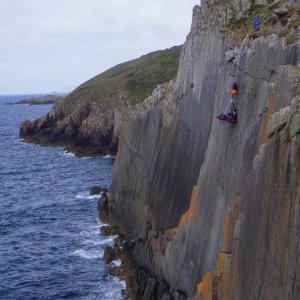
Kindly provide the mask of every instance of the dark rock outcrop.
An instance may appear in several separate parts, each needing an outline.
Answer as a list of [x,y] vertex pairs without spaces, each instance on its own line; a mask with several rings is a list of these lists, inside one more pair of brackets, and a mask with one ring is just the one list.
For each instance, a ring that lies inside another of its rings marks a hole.
[[[300,267],[299,263],[300,209],[300,48],[299,37],[290,45],[285,37],[272,34],[258,36],[242,48],[235,48],[231,59],[226,58],[226,52],[233,49],[233,33],[227,27],[233,14],[237,17],[251,6],[250,1],[221,1],[207,0],[194,8],[192,27],[183,49],[175,89],[171,91],[166,98],[132,121],[120,135],[120,144],[113,172],[112,199],[114,216],[137,243],[133,251],[135,270],[143,269],[147,273],[135,273],[132,292],[137,299],[155,299],[158,282],[162,282],[192,299],[300,299]],[[237,103],[239,122],[234,125],[221,123],[215,117],[225,109],[231,97],[230,91],[233,81],[238,82],[239,92]],[[280,23],[277,30],[283,30]],[[276,33],[276,25],[271,25]]]
[[89,195],[97,195],[101,193],[102,192],[102,188],[97,186],[93,186],[90,191]]
[[104,193],[108,193],[108,188],[104,187],[93,186],[91,189],[89,194],[92,195],[96,195],[102,193],[100,192]]
[[104,250],[104,253],[103,258],[105,263],[108,264],[110,263],[115,259],[116,255],[114,249],[110,246],[106,246]]
[[100,227],[100,231],[101,235],[105,236],[118,235],[119,233],[119,229],[118,225],[108,226],[110,225],[105,226],[105,225]]

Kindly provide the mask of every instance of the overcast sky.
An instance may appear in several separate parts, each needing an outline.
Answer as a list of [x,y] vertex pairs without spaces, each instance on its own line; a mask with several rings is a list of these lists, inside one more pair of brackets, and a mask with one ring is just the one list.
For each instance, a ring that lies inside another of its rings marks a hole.
[[115,65],[141,56],[155,50],[163,49],[184,43],[186,36],[190,29],[193,5],[200,4],[200,0],[54,0],[0,0],[0,94],[40,93],[57,91],[62,92],[67,92],[94,76]]

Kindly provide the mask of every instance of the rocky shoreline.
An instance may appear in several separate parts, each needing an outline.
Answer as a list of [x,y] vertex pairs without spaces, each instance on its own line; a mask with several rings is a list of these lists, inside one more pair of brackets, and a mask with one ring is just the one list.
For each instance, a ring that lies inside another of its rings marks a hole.
[[49,113],[33,121],[25,121],[21,123],[19,135],[25,142],[34,143],[43,146],[64,146],[67,151],[75,153],[78,156],[95,156],[116,155],[119,142],[119,136],[123,127],[129,122],[134,119],[139,115],[144,113],[165,99],[173,90],[175,86],[175,79],[167,83],[160,84],[152,91],[152,95],[148,97],[141,103],[135,105],[123,106],[119,106],[109,109],[98,110],[96,106],[88,105],[84,106],[76,117],[77,121],[72,120],[75,117],[66,117],[66,113],[63,108],[62,103],[55,104]]
[[100,227],[100,233],[104,236],[116,236],[114,239],[114,245],[105,247],[103,258],[105,262],[109,267],[108,271],[109,275],[124,279],[126,284],[126,290],[121,291],[124,299],[129,299],[133,300],[144,299],[184,300],[188,298],[183,292],[171,289],[166,282],[158,280],[146,269],[138,265],[134,259],[136,243],[146,243],[140,240],[136,241],[132,240],[129,234],[117,223],[114,215],[113,202],[110,193],[108,197],[108,202],[105,202],[105,198],[101,197],[98,202],[98,210],[100,220],[109,224]]

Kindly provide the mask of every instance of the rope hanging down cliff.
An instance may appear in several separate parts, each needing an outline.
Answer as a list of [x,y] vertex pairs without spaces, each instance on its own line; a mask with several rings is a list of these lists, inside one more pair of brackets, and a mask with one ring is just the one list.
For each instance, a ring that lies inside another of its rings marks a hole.
[[[237,80],[240,68],[241,55],[242,53],[247,40],[252,33],[256,31],[265,23],[271,18],[273,17],[273,13],[261,23],[257,16],[254,23],[254,29],[253,29],[246,34],[245,38],[244,38],[239,51],[236,62],[236,67],[237,69],[233,85],[231,90],[232,98],[228,104],[223,114],[218,115],[217,117],[220,121],[232,123],[237,123],[238,119],[238,116],[236,107],[236,103],[238,92]],[[229,108],[230,106],[230,112],[226,114],[226,113]]]
[[272,14],[262,22],[261,22],[254,27],[254,29],[250,30],[246,35],[241,45],[240,50],[238,54],[236,66],[237,69],[235,78],[234,82],[238,81],[237,80],[238,75],[240,68],[240,63],[241,55],[243,51],[245,44],[247,40],[252,33],[256,31],[261,27],[269,20],[273,17],[274,17],[274,14]]

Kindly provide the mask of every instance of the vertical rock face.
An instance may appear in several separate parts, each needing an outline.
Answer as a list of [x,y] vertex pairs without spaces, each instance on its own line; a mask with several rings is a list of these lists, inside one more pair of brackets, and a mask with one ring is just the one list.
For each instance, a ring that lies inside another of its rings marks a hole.
[[[194,7],[192,27],[182,52],[179,71],[174,90],[170,92],[165,100],[132,121],[120,135],[120,145],[114,169],[112,190],[115,216],[136,242],[134,253],[137,265],[147,269],[152,276],[188,296],[197,299],[213,299],[214,295],[221,299],[300,299],[299,266],[300,245],[299,241],[300,163],[300,42],[286,45],[283,38],[273,35],[252,40],[250,47],[240,48],[231,61],[225,58],[231,43],[230,34],[223,28],[228,21],[228,8],[223,7],[223,1],[202,1],[202,7]],[[231,85],[236,80],[239,87],[237,102],[239,121],[235,125],[222,123],[214,117],[224,111],[231,97],[230,93]],[[233,9],[244,10],[249,6],[249,1],[233,1]]]

